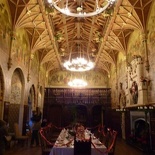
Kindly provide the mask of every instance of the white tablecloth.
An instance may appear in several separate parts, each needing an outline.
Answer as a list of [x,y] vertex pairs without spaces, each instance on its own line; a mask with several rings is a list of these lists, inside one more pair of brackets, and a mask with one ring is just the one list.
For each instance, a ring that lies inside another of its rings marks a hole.
[[[71,144],[67,146],[68,145],[64,145],[67,144],[67,142],[71,140],[68,140],[65,137],[67,136],[64,134],[67,134],[67,131],[66,133],[63,131],[62,131],[59,136],[55,144],[51,150],[50,155],[74,155],[74,153],[73,140]],[[106,152],[106,148],[105,145],[99,143],[101,142],[97,141],[99,140],[95,138],[92,138],[92,141],[93,145],[92,143],[91,155],[107,155],[109,154],[104,152]],[[60,138],[61,138],[61,143],[60,144],[60,142]],[[102,152],[104,153],[101,153]],[[63,144],[62,143],[61,145],[62,142]]]

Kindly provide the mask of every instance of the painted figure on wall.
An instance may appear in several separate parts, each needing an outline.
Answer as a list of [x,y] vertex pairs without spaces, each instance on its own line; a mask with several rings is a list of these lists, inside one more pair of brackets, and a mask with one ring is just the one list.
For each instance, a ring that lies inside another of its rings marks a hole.
[[133,104],[137,104],[138,100],[138,86],[135,80],[132,84],[131,89],[130,87],[130,91],[132,98]]
[[119,98],[119,106],[123,107],[123,109],[126,105],[126,100],[125,91],[123,89],[123,83],[120,83],[120,87]]

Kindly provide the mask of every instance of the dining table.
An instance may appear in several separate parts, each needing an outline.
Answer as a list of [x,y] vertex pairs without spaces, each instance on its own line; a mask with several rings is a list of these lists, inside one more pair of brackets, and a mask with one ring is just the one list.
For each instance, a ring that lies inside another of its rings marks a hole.
[[[49,155],[74,155],[74,136],[71,135],[68,129],[63,129],[60,133],[54,145],[51,150]],[[106,146],[102,143],[101,143],[99,139],[95,137],[93,133],[92,133],[88,130],[86,128],[85,133],[85,137],[86,139],[90,138],[91,135],[91,143],[92,141],[91,148],[91,155],[108,155]]]

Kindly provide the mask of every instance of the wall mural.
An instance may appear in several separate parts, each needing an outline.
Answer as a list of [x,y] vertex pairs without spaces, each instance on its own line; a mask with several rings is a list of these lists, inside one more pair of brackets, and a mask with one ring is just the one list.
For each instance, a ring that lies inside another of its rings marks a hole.
[[24,29],[17,30],[16,32],[12,30],[11,25],[11,23],[8,11],[7,5],[5,0],[1,0],[0,5],[0,14],[2,14],[4,15],[0,17],[0,37],[1,47],[4,51],[8,51],[9,52],[10,41],[10,37],[11,35],[12,43],[12,59],[20,64],[22,62],[24,62],[24,64],[27,68],[28,60],[29,55],[27,54],[28,48],[28,40],[27,35]]
[[74,79],[77,78],[84,79],[86,82],[87,80],[88,86],[98,86],[107,87],[108,85],[108,81],[106,76],[105,78],[105,75],[99,72],[91,71],[79,73],[74,72],[60,71],[53,74],[50,76],[49,77],[48,85],[51,86],[67,86],[69,81]]
[[11,39],[13,39],[12,48],[12,59],[20,64],[22,62],[24,62],[24,66],[25,64],[27,68],[28,66],[27,67],[28,63],[29,59],[28,61],[29,56],[27,50],[28,52],[28,39],[26,37],[27,35],[25,31],[21,29],[19,30],[15,33],[14,31],[14,38]]
[[116,70],[114,66],[112,66],[111,69],[110,75],[111,75],[110,79],[111,83],[110,82],[111,92],[111,96],[112,94],[111,98],[112,106],[114,107],[115,106],[117,102],[116,89]]
[[0,38],[1,48],[5,51],[10,51],[8,50],[9,48],[10,38],[11,28],[11,24],[9,15],[7,5],[6,3],[8,2],[5,0],[1,0],[0,3],[0,15],[1,13],[0,20]]
[[[124,73],[125,73],[126,69],[126,58],[125,60],[126,56],[125,56],[120,52],[118,55],[118,62],[117,66],[118,70],[118,75],[123,75],[121,74]],[[123,74],[124,76],[126,75],[124,74]],[[120,77],[121,77],[122,76],[120,76]]]
[[40,72],[39,77],[40,81],[45,81],[46,77],[46,73],[45,69],[41,66],[40,68]]
[[140,56],[144,55],[144,46],[142,40],[142,36],[141,32],[137,30],[137,31],[135,30],[131,35],[129,42],[128,48],[128,52],[127,56],[128,58],[128,62],[131,62],[132,61],[134,56],[136,55],[137,56],[139,55]]
[[31,54],[31,60],[32,58],[31,65],[31,69],[33,73],[37,75],[38,73],[38,69],[40,65],[39,64],[38,57],[37,53],[33,53],[35,54]]
[[[154,27],[155,23],[155,2],[152,8],[148,22],[148,28],[146,29],[150,30],[148,32],[148,44],[149,50],[153,52],[153,51],[155,48],[154,44],[155,46],[155,25]],[[154,53],[155,55],[155,52]]]
[[20,77],[20,75],[18,71],[16,70],[13,75],[11,83],[11,99],[10,100],[11,104],[20,104],[21,102],[21,98],[22,84]]

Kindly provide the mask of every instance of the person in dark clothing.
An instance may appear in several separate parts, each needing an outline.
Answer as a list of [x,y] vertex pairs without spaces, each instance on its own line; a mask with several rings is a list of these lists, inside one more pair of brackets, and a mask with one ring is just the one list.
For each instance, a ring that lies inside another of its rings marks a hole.
[[43,119],[41,125],[42,128],[47,126],[47,119]]
[[32,114],[31,121],[35,121],[36,122],[41,121],[41,113],[37,113],[37,111],[33,111]]
[[40,120],[41,120],[40,116],[37,115],[36,111],[34,111],[33,114],[32,119],[31,117],[30,123],[29,123],[32,134],[31,141],[31,146],[34,147],[35,146],[34,143],[35,141],[37,147],[39,144],[39,137],[38,133],[41,127],[41,123]]
[[5,121],[1,120],[0,121],[0,155],[4,155],[5,151],[5,136],[9,135],[8,134],[8,130],[7,123]]

